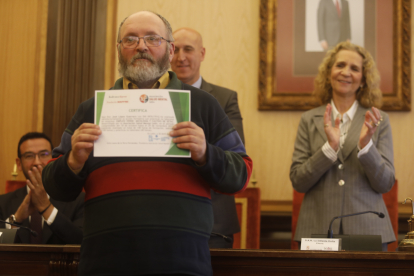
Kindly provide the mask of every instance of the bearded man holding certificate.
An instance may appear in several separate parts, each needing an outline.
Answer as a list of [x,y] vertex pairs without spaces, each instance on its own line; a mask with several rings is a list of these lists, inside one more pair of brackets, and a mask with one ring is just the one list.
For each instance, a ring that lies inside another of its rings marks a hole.
[[191,121],[183,121],[174,125],[169,134],[178,149],[190,151],[191,158],[169,157],[142,157],[138,152],[136,156],[96,157],[94,153],[94,142],[105,134],[95,122],[95,99],[90,99],[82,103],[63,134],[61,143],[53,152],[56,159],[48,164],[43,171],[43,180],[46,191],[55,199],[71,201],[85,188],[85,215],[84,232],[79,267],[79,275],[212,275],[208,242],[213,224],[210,188],[230,195],[242,191],[248,184],[252,169],[252,161],[246,154],[241,139],[214,97],[203,91],[181,82],[168,68],[174,54],[174,45],[171,26],[161,15],[146,11],[129,15],[120,25],[117,42],[119,62],[119,70],[123,77],[117,80],[112,89],[158,89],[189,90],[191,95],[190,109]]

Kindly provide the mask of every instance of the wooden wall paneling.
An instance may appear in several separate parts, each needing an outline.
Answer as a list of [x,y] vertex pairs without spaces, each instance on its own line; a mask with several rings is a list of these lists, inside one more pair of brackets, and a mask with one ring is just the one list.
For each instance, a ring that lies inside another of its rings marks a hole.
[[47,29],[47,41],[46,48],[47,50],[46,59],[44,95],[44,104],[43,127],[43,131],[50,136],[50,131],[53,127],[52,116],[54,108],[54,100],[53,96],[49,95],[50,91],[54,91],[55,81],[56,59],[56,46],[58,23],[58,19],[59,15],[58,10],[59,1],[49,0],[48,18]]
[[47,36],[47,31],[48,9],[48,4],[47,0],[42,0],[42,12],[39,12],[39,19],[41,19],[37,29],[37,38],[39,38],[37,41],[36,51],[38,59],[39,65],[37,72],[38,90],[39,91],[38,95],[37,108],[37,115],[36,119],[37,121],[37,125],[36,129],[39,131],[43,131],[43,124],[44,102],[44,93],[46,82],[45,83],[46,70],[46,58]]
[[[44,70],[48,2],[47,0],[35,0],[31,1],[19,0],[12,1],[0,0],[0,58],[2,65],[0,69],[0,139],[1,149],[0,168],[0,194],[4,193],[5,182],[12,179],[11,172],[13,171],[14,161],[17,156],[17,145],[21,136],[30,131],[42,131]],[[23,180],[24,176],[20,173],[17,180]]]

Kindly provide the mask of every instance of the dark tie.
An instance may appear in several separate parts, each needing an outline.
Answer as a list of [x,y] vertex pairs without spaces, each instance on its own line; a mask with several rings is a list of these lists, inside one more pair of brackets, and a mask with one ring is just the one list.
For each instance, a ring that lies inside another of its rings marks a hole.
[[341,10],[339,4],[339,0],[336,0],[336,7],[338,15],[338,17],[341,17]]
[[32,234],[30,237],[31,243],[34,244],[41,244],[42,242],[42,217],[36,210],[31,216],[30,224],[30,228],[38,233],[38,236],[36,237],[35,238]]

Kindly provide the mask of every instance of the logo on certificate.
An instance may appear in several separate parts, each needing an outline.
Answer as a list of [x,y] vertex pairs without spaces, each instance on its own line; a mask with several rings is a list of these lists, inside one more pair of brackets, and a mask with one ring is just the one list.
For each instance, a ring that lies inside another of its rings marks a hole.
[[140,101],[143,103],[149,102],[148,101],[148,96],[146,94],[142,94],[140,97]]

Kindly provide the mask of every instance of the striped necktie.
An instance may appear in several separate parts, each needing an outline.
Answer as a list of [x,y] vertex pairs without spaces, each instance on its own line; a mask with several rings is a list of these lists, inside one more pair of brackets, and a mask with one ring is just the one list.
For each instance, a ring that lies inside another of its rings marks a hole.
[[341,16],[341,11],[339,3],[339,0],[336,0],[336,7],[339,19]]

